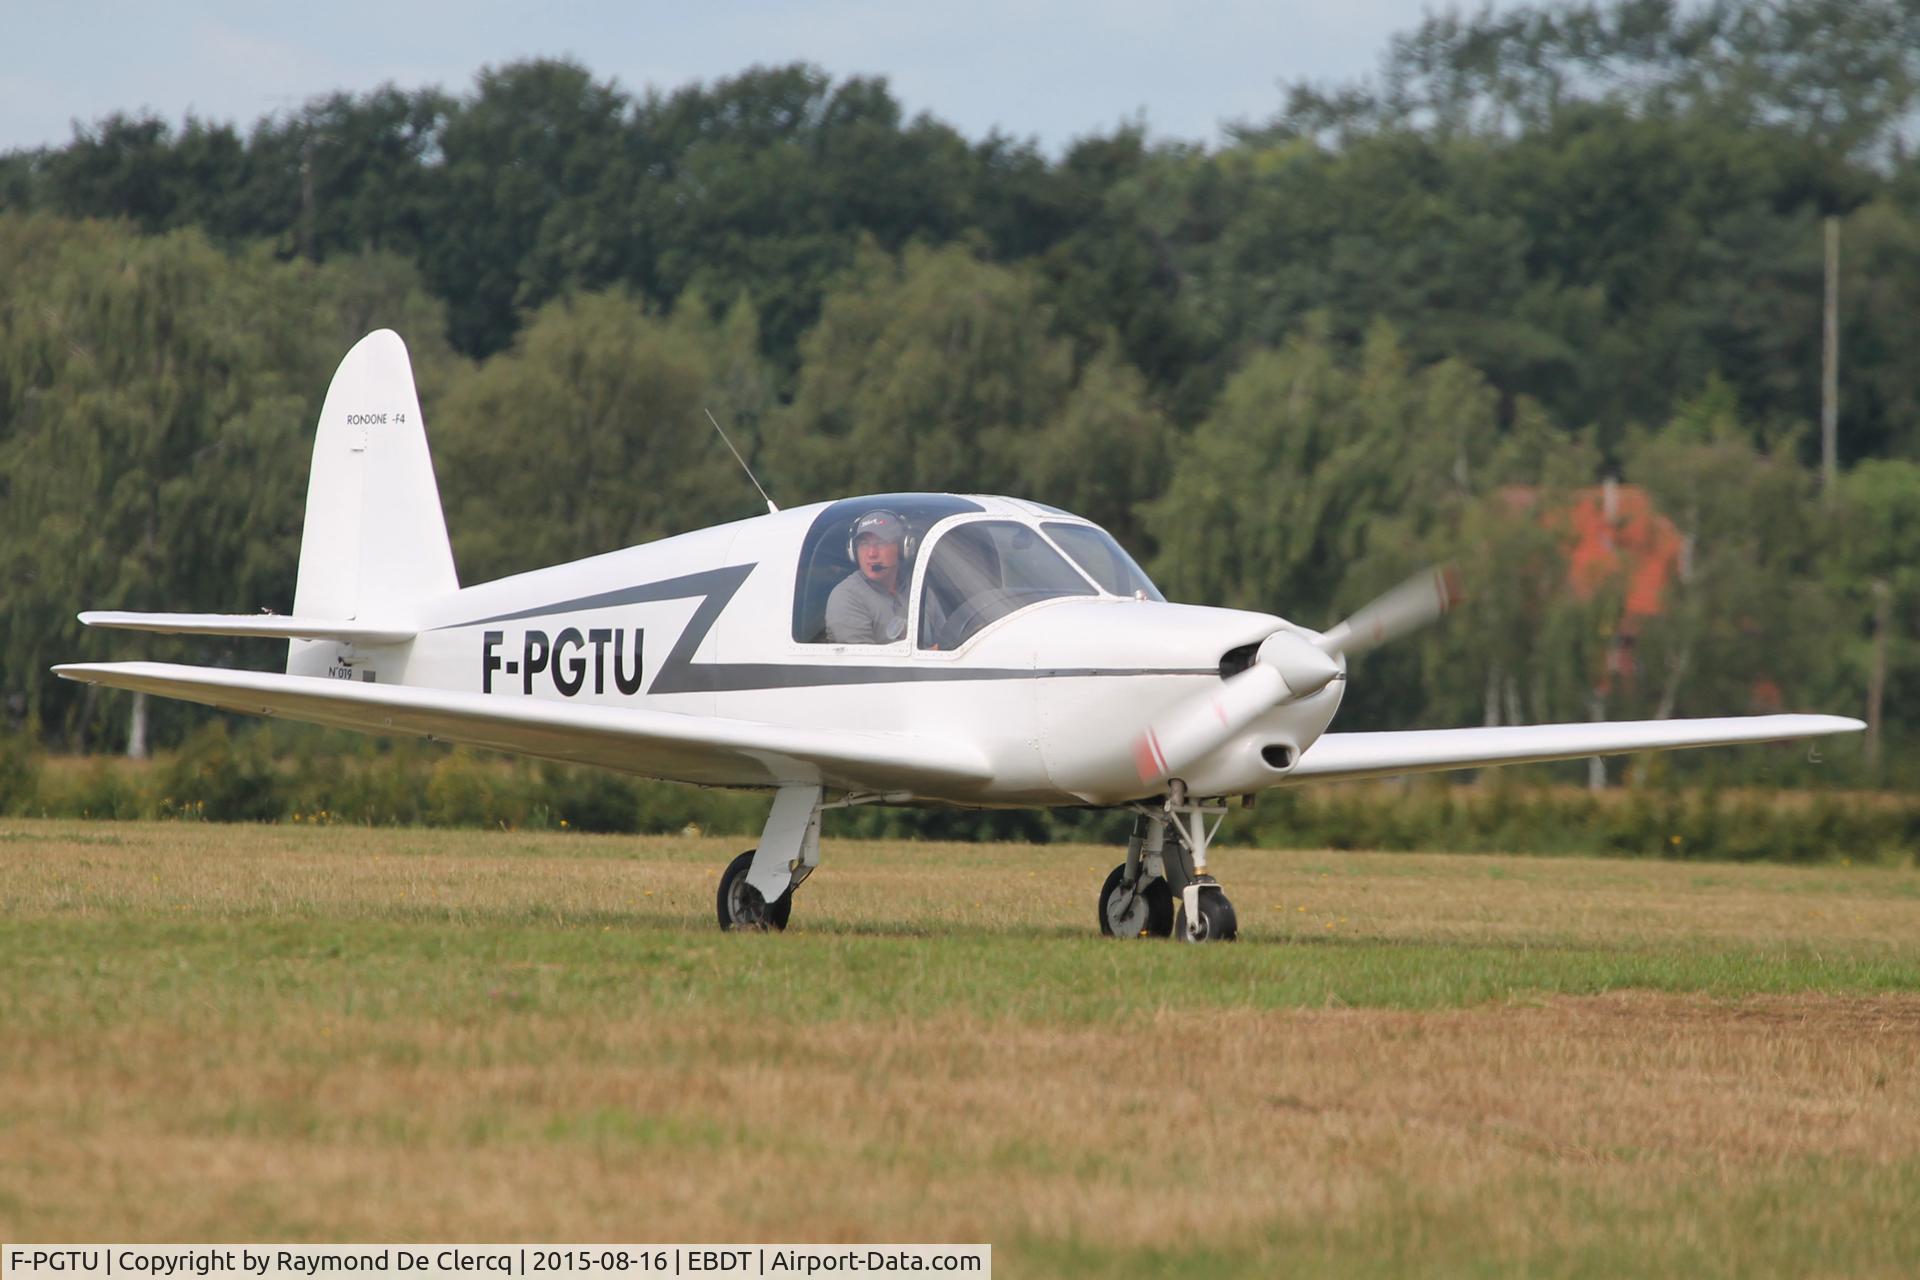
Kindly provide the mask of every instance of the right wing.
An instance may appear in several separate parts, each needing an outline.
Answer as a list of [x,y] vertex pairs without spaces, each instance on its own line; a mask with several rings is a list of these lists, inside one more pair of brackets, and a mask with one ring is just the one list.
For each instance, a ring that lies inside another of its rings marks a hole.
[[66,679],[158,694],[236,711],[384,734],[402,734],[608,768],[649,777],[706,785],[761,787],[809,783],[862,792],[963,795],[991,778],[990,766],[977,750],[952,740],[909,734],[779,726],[744,720],[272,673],[146,662],[56,665],[54,672]]
[[1360,733],[1325,734],[1305,750],[1287,781],[1334,781],[1527,762],[1572,759],[1654,750],[1764,742],[1859,731],[1866,727],[1862,721],[1839,716],[1785,714],[1762,716],[1620,722],[1603,722]]

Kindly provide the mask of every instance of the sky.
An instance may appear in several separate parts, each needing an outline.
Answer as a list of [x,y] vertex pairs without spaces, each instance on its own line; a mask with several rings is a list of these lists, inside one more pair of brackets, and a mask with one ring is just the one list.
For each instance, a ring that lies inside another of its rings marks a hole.
[[126,0],[0,0],[0,151],[68,143],[74,127],[113,112],[152,112],[177,125],[187,114],[242,126],[332,91],[364,92],[385,83],[468,93],[479,68],[532,57],[566,55],[633,95],[724,77],[757,64],[814,63],[833,75],[884,75],[909,114],[927,111],[975,140],[995,129],[1057,153],[1073,139],[1141,120],[1154,137],[1218,143],[1223,122],[1265,119],[1281,106],[1280,81],[1346,82],[1374,71],[1391,35],[1455,5],[1451,0],[915,0],[677,0],[552,0],[537,7],[484,0],[346,0],[300,5],[262,0]]

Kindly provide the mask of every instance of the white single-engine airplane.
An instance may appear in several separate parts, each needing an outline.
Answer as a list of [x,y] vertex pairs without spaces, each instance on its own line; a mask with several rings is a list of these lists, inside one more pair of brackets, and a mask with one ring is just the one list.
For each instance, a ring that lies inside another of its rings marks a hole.
[[[1444,612],[1452,591],[1444,573],[1421,575],[1321,634],[1269,614],[1170,603],[1102,528],[1051,506],[1005,497],[905,493],[853,498],[767,514],[468,588],[458,584],[407,352],[397,334],[379,330],[357,343],[336,372],[318,426],[292,615],[81,613],[88,626],[290,640],[285,674],[142,662],[58,665],[59,676],[261,714],[378,733],[407,734],[700,785],[774,790],[760,843],[728,866],[716,899],[720,927],[784,928],[795,892],[817,865],[822,810],[866,803],[983,807],[1089,806],[1127,808],[1137,816],[1125,858],[1102,887],[1097,916],[1103,933],[1222,940],[1236,935],[1233,907],[1208,870],[1208,846],[1228,798],[1301,783],[1831,734],[1864,728],[1854,719],[1808,715],[1327,734],[1343,693],[1347,660]],[[831,634],[851,613],[877,622],[874,635]]]

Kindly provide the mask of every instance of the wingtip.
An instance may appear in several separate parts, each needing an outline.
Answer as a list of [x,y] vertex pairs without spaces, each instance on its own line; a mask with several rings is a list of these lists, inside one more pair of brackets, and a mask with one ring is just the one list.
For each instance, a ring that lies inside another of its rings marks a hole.
[[1869,727],[1865,721],[1856,718],[1822,713],[1788,713],[1805,726],[1806,731],[1814,733],[1849,733],[1865,731]]

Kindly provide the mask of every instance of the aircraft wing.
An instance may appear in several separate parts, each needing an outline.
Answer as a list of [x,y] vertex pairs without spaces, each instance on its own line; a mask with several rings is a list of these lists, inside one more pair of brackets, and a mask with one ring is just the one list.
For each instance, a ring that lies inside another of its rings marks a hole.
[[128,662],[55,666],[55,673],[66,679],[157,694],[233,710],[383,734],[407,735],[610,768],[639,775],[705,785],[762,787],[801,783],[851,790],[950,793],[990,779],[991,768],[979,752],[963,744],[923,735],[805,728],[661,711],[572,704],[416,687],[164,663]]
[[1746,717],[1462,728],[1438,730],[1326,734],[1305,750],[1288,776],[1289,781],[1329,781],[1470,768],[1523,762],[1571,759],[1654,750],[1775,741],[1857,731],[1866,727],[1862,721],[1839,716],[1783,714]]

